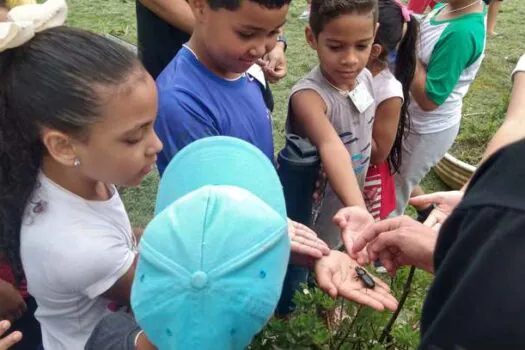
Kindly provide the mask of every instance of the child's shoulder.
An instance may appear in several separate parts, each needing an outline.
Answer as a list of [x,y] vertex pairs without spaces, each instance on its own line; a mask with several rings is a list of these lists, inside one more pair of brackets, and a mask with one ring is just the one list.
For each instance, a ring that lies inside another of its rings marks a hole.
[[396,78],[389,69],[385,69],[373,78],[373,83],[374,93],[377,105],[378,105],[385,100],[394,97],[399,97],[404,99],[403,87],[401,83]]
[[366,68],[364,68],[362,72],[360,72],[357,78],[358,82],[364,84],[365,86],[369,91],[369,92],[373,94],[374,88],[374,79],[370,71]]
[[444,32],[445,34],[464,38],[468,36],[477,35],[482,35],[484,36],[486,28],[486,16],[487,12],[486,9],[480,12],[469,13],[455,19],[441,21],[436,18],[437,16],[445,5],[443,5],[436,9],[435,9],[430,17],[430,22],[434,25],[444,25],[446,29]]
[[310,72],[301,78],[296,82],[294,86],[302,85],[305,84],[309,83],[314,84],[321,84],[324,80],[325,79],[323,75],[319,66],[315,66]]
[[160,93],[166,90],[176,90],[179,88],[183,87],[188,90],[197,89],[202,85],[200,82],[207,80],[205,75],[199,67],[199,63],[190,50],[185,47],[184,46],[164,69],[157,78],[156,83]]
[[327,82],[322,73],[319,66],[316,66],[306,75],[297,81],[291,89],[290,96],[294,95],[297,92],[303,90],[312,90],[316,92],[320,95],[325,99],[329,91]]
[[373,77],[373,83],[374,89],[380,88],[383,87],[388,88],[402,86],[401,82],[400,82],[390,70],[390,69],[386,68],[378,74],[377,75]]

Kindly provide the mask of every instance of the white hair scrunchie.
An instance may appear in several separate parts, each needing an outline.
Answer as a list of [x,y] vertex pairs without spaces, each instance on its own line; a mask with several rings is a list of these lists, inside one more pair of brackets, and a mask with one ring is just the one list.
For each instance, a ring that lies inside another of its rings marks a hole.
[[68,8],[65,0],[49,0],[42,4],[33,4],[17,6],[8,12],[8,22],[0,22],[0,52],[23,45],[33,37],[37,33],[47,29],[63,25],[66,19]]

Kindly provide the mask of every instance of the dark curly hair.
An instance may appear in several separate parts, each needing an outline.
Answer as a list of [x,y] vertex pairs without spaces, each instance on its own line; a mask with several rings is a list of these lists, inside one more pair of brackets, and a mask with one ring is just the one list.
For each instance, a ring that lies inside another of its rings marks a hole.
[[117,86],[129,79],[129,73],[141,66],[136,57],[120,45],[98,35],[81,30],[65,27],[58,27],[38,33],[32,40],[21,46],[0,53],[0,250],[7,258],[19,284],[23,276],[20,254],[20,231],[26,206],[32,195],[43,157],[46,153],[46,147],[42,144],[40,135],[43,128],[55,129],[75,137],[81,138],[87,136],[88,127],[100,119],[101,99],[97,88],[104,86]]
[[393,0],[379,0],[379,12],[378,21],[380,25],[374,42],[381,45],[383,49],[380,59],[386,61],[389,54],[397,48],[396,63],[394,74],[397,80],[401,82],[403,88],[404,100],[401,110],[400,119],[396,136],[394,143],[387,159],[392,173],[398,172],[402,161],[402,142],[406,131],[409,130],[410,122],[408,108],[410,104],[410,86],[414,77],[417,59],[416,52],[416,46],[419,29],[419,24],[413,15],[408,23],[407,21],[407,30],[403,37],[403,29],[405,22],[400,5]]
[[355,13],[360,14],[368,14],[372,11],[374,22],[374,26],[377,22],[378,16],[378,5],[377,0],[312,0],[310,11],[309,24],[315,36],[318,36],[320,32],[324,29],[324,26],[332,20],[342,15]]

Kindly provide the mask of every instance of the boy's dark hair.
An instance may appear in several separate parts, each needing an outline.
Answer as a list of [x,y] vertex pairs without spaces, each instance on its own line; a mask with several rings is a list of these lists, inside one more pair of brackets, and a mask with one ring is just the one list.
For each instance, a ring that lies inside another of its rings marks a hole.
[[401,110],[400,119],[396,137],[390,153],[388,159],[392,173],[396,173],[401,165],[402,143],[405,133],[409,129],[410,121],[408,109],[410,102],[410,86],[414,77],[416,65],[416,46],[419,29],[419,25],[414,16],[411,16],[410,21],[406,22],[407,26],[407,31],[403,37],[403,29],[405,21],[400,5],[395,0],[379,0],[378,6],[379,10],[378,21],[380,25],[375,39],[375,43],[381,45],[383,49],[380,59],[384,61],[388,61],[388,55],[395,50],[398,45],[397,58],[394,74],[397,80],[401,83],[403,88],[404,100]]
[[7,9],[8,7],[6,3],[6,0],[0,0],[0,8],[5,8]]
[[240,8],[242,1],[250,1],[255,3],[263,7],[270,9],[278,9],[286,5],[290,4],[291,0],[207,0],[208,6],[213,10],[225,9],[230,11],[234,11]]
[[34,38],[23,45],[0,53],[0,250],[7,258],[19,284],[23,275],[20,254],[20,234],[23,217],[37,183],[37,178],[46,149],[41,140],[42,128],[54,129],[80,139],[88,137],[88,127],[100,120],[101,106],[100,88],[118,86],[127,81],[140,64],[134,54],[120,45],[98,35],[81,30],[65,27],[56,27],[36,34]]
[[378,16],[378,5],[377,0],[312,0],[310,11],[309,24],[315,36],[318,36],[320,32],[324,29],[324,26],[332,20],[342,15],[355,13],[360,14],[367,14],[373,12],[374,26],[377,22]]

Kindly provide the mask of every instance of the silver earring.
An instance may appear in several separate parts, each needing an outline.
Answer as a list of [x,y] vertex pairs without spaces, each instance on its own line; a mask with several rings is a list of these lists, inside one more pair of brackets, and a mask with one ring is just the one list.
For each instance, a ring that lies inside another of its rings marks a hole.
[[79,159],[75,159],[73,164],[75,167],[79,167],[80,165],[80,161]]

